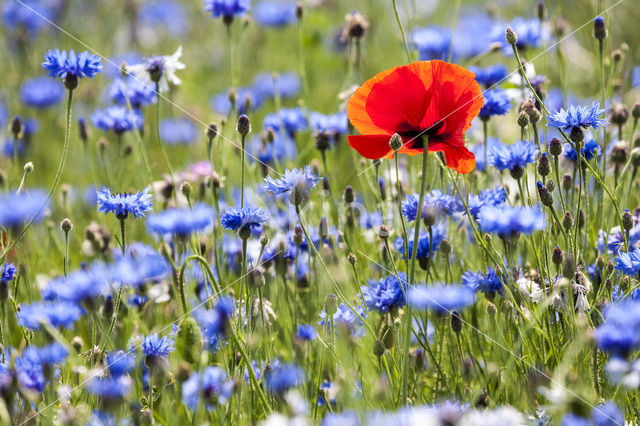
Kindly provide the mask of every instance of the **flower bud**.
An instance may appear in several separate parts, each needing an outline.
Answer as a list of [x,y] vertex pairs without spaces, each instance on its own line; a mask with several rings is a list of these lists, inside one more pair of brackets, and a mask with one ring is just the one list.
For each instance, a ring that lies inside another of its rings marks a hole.
[[462,329],[463,325],[463,321],[459,315],[456,311],[452,311],[451,313],[450,324],[452,330],[456,333],[460,333]]
[[352,203],[355,201],[355,197],[353,189],[349,184],[345,188],[343,198],[345,203],[348,204]]
[[393,348],[395,344],[395,331],[393,327],[388,325],[385,325],[382,329],[380,335],[381,333],[381,339],[383,343],[385,349],[389,350]]
[[538,19],[541,21],[545,19],[547,15],[547,10],[545,2],[543,0],[539,0],[537,6],[536,10]]
[[630,155],[632,164],[635,168],[640,167],[640,148],[636,147],[632,149]]
[[566,231],[570,230],[573,226],[574,224],[574,220],[572,214],[568,211],[564,214],[562,222],[563,227]]
[[615,124],[619,126],[624,125],[627,121],[629,117],[629,112],[625,105],[621,103],[617,102],[611,107],[609,112],[610,116],[611,123]]
[[424,349],[420,348],[416,348],[411,350],[409,354],[411,366],[417,371],[421,371],[425,368],[426,362],[426,358]]
[[66,233],[70,232],[73,227],[73,225],[70,219],[66,218],[64,219],[63,219],[60,226],[61,226],[62,231]]
[[573,179],[571,175],[567,174],[566,173],[563,177],[563,183],[562,181],[563,189],[566,191],[568,191],[572,189],[573,185]]
[[66,89],[71,91],[72,90],[76,89],[78,85],[78,79],[77,75],[69,73],[67,73],[63,80],[64,85]]
[[248,240],[251,236],[252,232],[250,227],[248,226],[243,226],[239,229],[238,233],[239,237],[243,240]]
[[575,261],[570,253],[565,258],[563,265],[563,269],[562,271],[563,277],[567,278],[568,279],[572,279],[574,275],[576,270],[576,266]]
[[557,266],[558,266],[564,262],[564,254],[562,250],[557,246],[556,246],[552,253],[551,260],[552,258],[552,263]]
[[22,131],[23,124],[21,119],[19,115],[17,115],[11,120],[10,124],[9,129],[14,138],[19,138]]
[[585,226],[586,222],[586,219],[584,211],[581,208],[578,213],[578,217],[577,224],[579,229],[581,229]]
[[604,40],[607,37],[608,33],[606,26],[605,19],[601,16],[597,16],[594,20],[594,30],[593,34],[596,39],[600,41]]
[[187,181],[185,181],[181,184],[180,189],[182,194],[188,199],[189,199],[192,193],[192,189],[191,184]]
[[392,150],[396,151],[402,147],[403,143],[401,136],[397,133],[395,133],[391,136],[390,140],[389,145]]
[[549,152],[552,156],[557,157],[561,155],[563,150],[563,147],[561,141],[557,138],[552,138],[549,142]]
[[521,128],[525,128],[529,123],[529,118],[528,114],[524,111],[523,111],[519,113],[517,119],[517,123]]
[[492,317],[496,315],[497,311],[495,304],[489,301],[487,304],[486,309],[487,314]]
[[627,231],[631,230],[632,229],[634,225],[634,221],[632,215],[629,210],[630,209],[625,209],[625,210],[622,214],[622,222],[623,228]]
[[269,242],[269,238],[268,235],[263,233],[264,234],[261,234],[259,241],[261,246],[264,248]]
[[257,289],[264,287],[265,283],[265,278],[261,270],[257,268],[253,268],[249,273],[248,278],[248,283],[250,287]]
[[250,121],[247,115],[243,114],[238,117],[238,119],[236,129],[239,134],[243,136],[246,136],[251,130],[251,126]]
[[85,143],[88,141],[88,129],[85,118],[81,117],[80,117],[77,122],[78,122],[78,126],[79,136],[82,142]]
[[446,256],[447,256],[451,253],[452,249],[452,248],[451,244],[448,239],[443,239],[440,245],[440,251]]
[[26,173],[30,173],[34,170],[34,166],[32,162],[26,162],[24,166],[24,172]]
[[351,253],[349,253],[347,257],[348,260],[351,265],[355,265],[357,261],[355,254]]
[[372,351],[373,353],[376,357],[380,357],[385,354],[385,349],[384,345],[382,341],[378,339],[376,339],[373,345]]
[[84,346],[84,342],[81,336],[76,336],[72,338],[71,344],[72,346],[76,352],[80,352],[81,351],[83,346]]
[[584,139],[584,132],[581,127],[577,126],[576,126],[572,128],[572,129],[569,136],[571,141],[575,143],[580,145],[580,144]]
[[541,181],[538,181],[536,184],[539,196],[542,204],[549,207],[553,205],[553,198],[551,194],[547,188],[543,185]]
[[516,34],[514,30],[510,27],[508,27],[505,34],[505,38],[508,44],[515,46],[517,42],[518,39]]
[[214,123],[210,123],[207,127],[206,132],[205,132],[207,137],[210,141],[214,139],[217,135],[218,133],[218,129],[216,124]]
[[627,160],[628,156],[629,144],[625,141],[618,141],[614,143],[614,144],[611,150],[610,157],[611,161],[615,164],[619,165],[623,165]]
[[510,171],[511,176],[515,179],[517,180],[521,179],[524,175],[524,168],[519,165],[515,165]]
[[538,173],[542,176],[548,176],[551,172],[551,168],[549,158],[548,159],[547,153],[543,152],[538,162]]
[[293,238],[294,245],[299,246],[302,244],[303,240],[303,233],[302,228],[298,225],[296,225],[294,229],[294,233]]
[[640,103],[637,103],[633,106],[631,114],[634,120],[636,120],[640,119]]
[[547,181],[546,185],[549,191],[549,192],[553,193],[556,187],[555,181],[550,179],[550,180]]
[[388,239],[390,235],[390,231],[388,227],[385,225],[380,225],[377,232],[379,238],[383,240],[387,240]]
[[195,363],[199,359],[203,343],[203,335],[196,321],[190,316],[181,321],[176,332],[176,349],[181,358],[182,359],[189,363]]
[[329,231],[328,222],[326,217],[322,217],[319,224],[318,229],[318,233],[322,240],[323,240],[328,237]]
[[303,16],[304,12],[304,3],[302,2],[298,2],[296,5],[296,18],[299,20],[301,20]]
[[324,306],[324,310],[326,314],[331,316],[335,314],[336,314],[338,306],[338,300],[336,295],[332,293],[329,293],[326,298],[325,304]]

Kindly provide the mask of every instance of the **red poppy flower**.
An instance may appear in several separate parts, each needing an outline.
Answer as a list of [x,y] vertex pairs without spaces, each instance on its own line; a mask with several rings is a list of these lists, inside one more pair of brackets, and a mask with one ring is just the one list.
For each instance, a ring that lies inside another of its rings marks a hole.
[[484,102],[481,89],[473,73],[457,65],[436,60],[413,63],[381,72],[364,83],[350,98],[347,111],[350,122],[362,134],[348,136],[349,145],[368,159],[393,158],[394,152],[389,146],[390,137],[396,132],[403,138],[403,145],[398,152],[413,155],[422,154],[424,140],[428,140],[428,151],[443,151],[447,166],[461,173],[468,173],[475,168],[475,157],[464,145],[464,134],[478,114]]

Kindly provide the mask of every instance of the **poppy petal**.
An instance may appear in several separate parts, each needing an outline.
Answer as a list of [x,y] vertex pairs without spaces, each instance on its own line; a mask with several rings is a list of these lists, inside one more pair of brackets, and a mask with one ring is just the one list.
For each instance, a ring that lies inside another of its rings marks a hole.
[[436,151],[441,151],[444,153],[446,165],[450,168],[461,174],[465,174],[471,172],[475,167],[476,163],[474,154],[467,149],[464,145],[458,146],[453,146],[446,143],[438,142],[433,144],[429,144],[429,151],[433,152]]
[[390,153],[393,158],[393,151],[389,148],[390,135],[350,135],[348,138],[349,145],[356,150],[363,156],[369,159],[377,159],[387,157]]
[[430,100],[427,96],[426,86],[431,84],[430,73],[424,71],[426,62],[418,62],[381,72],[365,82],[350,98],[347,113],[352,124],[362,134],[374,134],[387,133],[391,134],[399,130],[398,126],[418,126],[426,110]]

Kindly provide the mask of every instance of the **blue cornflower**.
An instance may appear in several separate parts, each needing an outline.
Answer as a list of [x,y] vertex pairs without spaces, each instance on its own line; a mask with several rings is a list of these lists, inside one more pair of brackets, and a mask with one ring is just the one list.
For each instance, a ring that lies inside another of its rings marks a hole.
[[25,349],[23,353],[23,358],[28,358],[33,362],[40,364],[43,366],[50,366],[61,363],[68,357],[68,350],[59,343],[55,342],[43,347],[30,346]]
[[45,390],[47,380],[44,374],[43,365],[38,360],[23,356],[24,357],[16,357],[15,362],[15,367],[18,380],[21,386],[32,392],[41,393]]
[[[597,142],[591,137],[586,141],[581,149],[582,158],[586,161],[590,161],[601,154],[601,149]],[[564,157],[572,161],[577,161],[577,153],[571,144],[565,142],[564,147]]]
[[361,426],[361,423],[356,412],[350,411],[345,411],[340,413],[336,413],[330,412],[322,419],[321,426]]
[[257,207],[245,207],[241,209],[237,209],[232,207],[227,209],[221,214],[220,219],[221,224],[225,229],[236,230],[246,229],[253,230],[267,221],[267,214],[264,209]]
[[640,344],[640,301],[632,300],[625,300],[621,302],[609,304],[604,311],[604,323],[597,328],[595,334],[596,340],[600,348],[605,351],[614,354],[624,356],[637,348]]
[[[419,237],[417,257],[419,259],[428,259],[434,253],[439,250],[441,242],[445,237],[445,228],[440,224],[431,227],[432,239],[428,232],[421,232]],[[394,242],[394,246],[399,253],[401,253],[401,257],[404,258],[403,249],[403,238],[398,236]],[[408,255],[411,259],[414,245],[413,237],[408,242]]]
[[206,341],[209,342],[209,346],[215,346],[224,335],[235,311],[234,300],[230,297],[219,297],[213,310],[198,309],[194,311],[194,317],[200,328]]
[[461,279],[461,283],[474,291],[481,292],[485,294],[498,293],[502,293],[503,289],[503,285],[496,273],[492,268],[488,268],[487,273],[468,271],[464,273]]
[[480,84],[484,86],[485,88],[489,88],[500,83],[501,82],[506,79],[509,73],[508,69],[502,64],[496,64],[483,68],[473,66],[469,67],[469,71],[473,72],[476,76],[476,81]]
[[320,392],[319,393],[317,404],[319,407],[324,406],[327,402],[333,406],[335,406],[337,402],[336,395],[336,390],[331,381],[325,380],[321,383],[319,388]]
[[568,413],[563,416],[559,426],[591,426],[592,422],[586,418],[573,413]]
[[492,38],[496,41],[502,43],[503,47],[503,54],[512,55],[512,47],[506,42],[504,37],[507,26],[513,29],[517,35],[517,39],[516,48],[521,51],[530,48],[534,49],[540,47],[543,39],[548,37],[548,34],[545,32],[538,19],[531,18],[527,19],[520,17],[516,17],[507,25],[501,23],[495,25],[492,31]]
[[163,256],[153,251],[148,253],[139,253],[133,254],[129,252],[124,256],[120,255],[114,263],[108,267],[108,271],[105,272],[113,282],[119,283],[123,285],[138,287],[144,284],[154,282],[158,282],[165,278],[170,274],[171,270],[170,264]]
[[499,170],[521,171],[526,168],[526,164],[535,163],[538,152],[538,148],[532,141],[520,141],[520,140],[510,145],[501,144],[497,144],[493,146],[489,153],[489,161],[492,166]]
[[276,367],[272,364],[271,368],[267,368],[263,376],[266,388],[269,393],[276,394],[282,394],[291,388],[302,385],[304,382],[304,372],[300,367],[295,364],[282,364]]
[[290,192],[289,201],[294,205],[299,205],[307,200],[309,191],[315,187],[322,179],[314,174],[310,165],[306,165],[304,169],[305,170],[294,168],[292,170],[286,169],[284,173],[279,179],[275,179],[269,176],[265,178],[266,185],[265,186],[266,190],[274,194],[280,194]]
[[476,170],[481,171],[486,171],[488,166],[485,162],[485,157],[488,164],[489,154],[493,146],[501,143],[499,139],[491,137],[489,137],[487,141],[487,151],[485,156],[485,148],[484,143],[478,143],[472,146],[469,150],[475,155],[476,165]]
[[570,106],[566,111],[562,108],[555,112],[550,113],[547,117],[548,122],[546,126],[560,129],[566,132],[572,132],[575,130],[591,128],[595,129],[608,124],[606,119],[600,118],[605,111],[604,109],[600,109],[600,104],[594,101],[591,106]]
[[165,28],[168,35],[172,37],[176,38],[184,34],[188,28],[184,8],[180,2],[171,0],[157,0],[159,1],[144,2],[141,6],[138,12],[138,18],[140,23],[146,27],[151,28],[155,31],[160,27]]
[[328,115],[313,111],[309,115],[309,126],[314,133],[315,134],[324,134],[329,136],[334,144],[339,136],[348,133],[348,118],[346,113],[342,112]]
[[622,252],[615,258],[615,264],[614,268],[621,271],[625,274],[632,276],[636,276],[640,271],[640,250],[632,246],[632,251],[626,253]]
[[546,227],[545,215],[539,206],[534,207],[488,206],[484,206],[480,211],[478,215],[478,221],[483,232],[494,233],[507,237],[521,233],[527,235],[535,231],[542,230]]
[[213,209],[204,203],[196,203],[193,208],[171,209],[153,214],[148,217],[146,224],[150,232],[164,236],[169,235],[173,235],[181,237],[185,237],[195,233],[203,231],[212,225],[213,221],[214,213]]
[[419,52],[420,60],[432,60],[434,59],[447,60],[448,55],[451,42],[451,35],[449,30],[434,26],[415,29],[411,37],[411,42],[418,51]]
[[271,98],[275,97],[276,93],[282,98],[291,98],[297,95],[300,91],[302,86],[300,77],[297,73],[291,72],[284,72],[276,75],[269,73],[260,73],[255,76],[253,80],[252,87],[253,92],[257,93],[262,98]]
[[20,93],[20,98],[23,103],[28,106],[40,109],[45,109],[55,105],[62,101],[64,94],[64,87],[58,82],[46,77],[37,77],[27,81],[21,86]]
[[83,313],[82,309],[75,304],[70,302],[37,302],[30,305],[22,305],[20,310],[17,314],[19,324],[30,329],[37,330],[42,326],[42,322],[48,323],[54,327],[72,328],[73,324],[80,319]]
[[192,122],[185,118],[176,118],[172,119],[165,119],[160,122],[159,128],[161,137],[163,141],[171,145],[178,144],[189,144],[197,140],[199,133],[197,126]]
[[66,276],[62,276],[49,281],[41,291],[44,300],[58,300],[79,303],[93,299],[99,296],[108,294],[109,288],[104,276],[99,276],[88,270],[80,269],[70,273]]
[[[68,52],[57,50],[49,50],[45,55],[45,60],[42,64],[43,68],[48,71],[50,77],[57,78],[61,78],[65,80],[65,85],[69,89],[74,89],[77,84],[77,79],[85,77],[91,78],[102,70],[102,66],[100,63],[100,57],[87,51],[76,54],[74,50]],[[72,80],[75,80],[75,86],[68,86],[73,83]]]
[[122,376],[130,372],[134,368],[136,363],[136,359],[134,355],[130,352],[126,352],[122,350],[117,350],[119,351],[109,353],[106,358],[106,364],[110,374],[114,377]]
[[100,378],[96,377],[90,380],[85,386],[88,392],[104,400],[118,400],[127,396],[131,390],[132,386],[132,382],[129,376],[124,375],[122,376],[109,376]]
[[477,195],[470,195],[468,198],[468,202],[467,206],[470,214],[476,219],[481,209],[486,206],[499,206],[506,202],[507,198],[507,194],[505,188],[501,187],[497,187],[484,190]]
[[114,105],[102,110],[96,110],[91,117],[92,122],[95,127],[107,132],[110,131],[114,131],[117,135],[121,135],[127,132],[135,130],[142,130],[144,120],[142,114],[139,110],[129,110],[125,107],[120,105]]
[[216,406],[226,404],[227,400],[233,395],[234,382],[228,378],[224,370],[216,366],[208,366],[200,373],[194,373],[182,384],[182,399],[185,405],[194,410],[199,409],[201,402],[207,411],[212,411]]
[[234,16],[243,16],[250,9],[251,5],[250,0],[204,0],[204,10],[211,13],[213,18],[222,17],[225,23],[229,23],[233,20]]
[[[452,215],[460,210],[459,202],[456,197],[443,193],[437,189],[425,194],[421,214],[422,219],[427,214],[434,216],[441,214],[445,214]],[[414,193],[413,195],[408,195],[405,200],[401,203],[403,215],[410,222],[416,219],[418,208],[419,195]]]
[[107,214],[112,211],[117,218],[122,220],[127,218],[130,214],[137,219],[145,216],[145,212],[151,210],[152,204],[152,196],[149,192],[150,188],[146,188],[141,192],[137,192],[134,194],[111,194],[110,190],[103,186],[102,191],[97,192],[98,198],[98,211]]
[[268,164],[273,164],[275,159],[276,160],[281,162],[288,159],[295,159],[297,155],[297,149],[295,140],[285,133],[279,132],[273,133],[274,139],[272,142],[268,142],[263,138],[256,136],[251,138],[248,144],[248,150],[262,162]]
[[6,283],[14,279],[17,269],[12,263],[7,263],[5,262],[0,272],[0,282],[5,283]]
[[272,128],[275,132],[284,131],[293,138],[297,132],[303,131],[308,128],[308,124],[302,109],[298,108],[282,108],[276,113],[267,114],[263,120],[263,128],[266,129]]
[[491,89],[483,92],[484,104],[479,113],[480,120],[487,121],[491,117],[495,115],[505,115],[512,107],[511,101],[506,91],[502,89]]
[[314,340],[317,336],[316,328],[309,324],[300,324],[297,329],[296,338],[305,341],[309,341]]
[[[351,333],[358,332],[358,329],[362,324],[360,317],[365,318],[366,314],[361,306],[356,306],[355,309],[358,314],[357,316],[345,303],[341,302],[338,306],[337,312],[333,316],[336,329],[343,329]],[[325,313],[324,309],[320,312],[319,316],[321,320],[319,324],[326,327],[329,331],[331,325],[326,313]]]
[[44,191],[38,190],[32,190],[28,192],[12,193],[4,195],[0,195],[0,227],[4,227],[11,228],[20,226],[34,218],[34,222],[38,222],[43,219],[43,214],[48,201],[47,195]]
[[406,277],[403,273],[399,273],[400,280],[394,275],[383,277],[377,281],[373,280],[368,280],[368,285],[361,287],[363,297],[368,309],[377,311],[380,313],[385,313],[402,307],[406,304],[405,293],[407,284]]
[[164,359],[168,358],[169,354],[175,349],[173,340],[168,336],[159,337],[157,333],[155,333],[148,336],[142,336],[142,340],[141,347],[143,355],[147,358],[152,360],[159,359]]
[[296,14],[296,2],[284,2],[267,1],[258,4],[253,8],[252,15],[258,25],[269,27],[273,27],[282,26],[295,23],[297,19]]
[[[256,109],[261,106],[264,101],[264,96],[253,88],[251,87],[243,87],[235,89],[235,104],[234,109],[239,114],[245,114],[252,110]],[[229,96],[229,91],[225,91],[213,96],[210,100],[210,105],[213,110],[221,114],[227,115],[231,111],[232,105]]]
[[592,411],[592,418],[594,426],[608,426],[621,425],[625,423],[625,418],[624,414],[614,401],[608,401],[603,404],[593,408]]
[[44,0],[33,0],[28,2],[29,9],[22,4],[16,1],[5,1],[2,5],[2,20],[4,27],[14,35],[24,34],[30,37],[34,37],[44,28],[49,25],[47,21],[56,21],[57,17],[52,2]]
[[146,84],[142,81],[134,78],[127,78],[126,80],[122,78],[118,78],[112,82],[107,91],[109,99],[119,105],[126,106],[127,104],[127,97],[131,106],[135,109],[149,105],[156,102],[156,97],[155,88],[150,84]]
[[432,285],[423,285],[410,287],[407,296],[410,305],[418,309],[425,310],[432,310],[439,313],[445,313],[450,311],[464,308],[471,305],[475,302],[475,294],[470,288],[460,285],[447,285],[436,284]]

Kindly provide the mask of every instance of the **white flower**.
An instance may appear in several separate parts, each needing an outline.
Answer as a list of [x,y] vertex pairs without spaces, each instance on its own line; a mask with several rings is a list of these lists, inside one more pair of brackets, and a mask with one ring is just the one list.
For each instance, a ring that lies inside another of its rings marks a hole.
[[535,281],[522,277],[517,280],[516,284],[520,292],[524,297],[530,299],[533,303],[538,303],[542,300],[543,293],[541,288]]
[[499,407],[492,410],[472,411],[464,415],[459,424],[461,426],[520,426],[525,424],[525,417],[518,411],[511,407]]
[[171,55],[149,58],[144,63],[132,65],[126,67],[126,71],[132,75],[138,80],[146,84],[153,85],[154,82],[150,74],[149,67],[150,63],[159,63],[161,68],[161,77],[158,83],[160,93],[165,92],[169,90],[169,84],[176,85],[181,85],[182,81],[176,76],[176,71],[185,69],[186,65],[180,61],[182,54],[182,46],[179,46],[177,50]]
[[606,370],[613,383],[622,385],[630,389],[634,389],[640,387],[640,360],[635,360],[630,362],[618,357],[614,357],[609,360],[606,366]]

